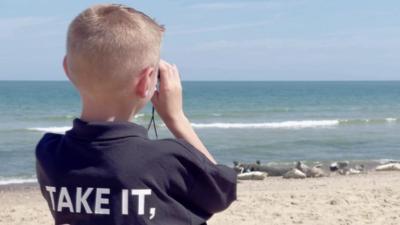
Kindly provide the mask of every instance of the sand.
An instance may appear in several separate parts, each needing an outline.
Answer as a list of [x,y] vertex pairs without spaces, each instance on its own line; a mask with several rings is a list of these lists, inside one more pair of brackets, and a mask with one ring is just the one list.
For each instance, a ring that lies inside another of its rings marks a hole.
[[[269,177],[262,181],[241,181],[238,185],[238,200],[233,203],[229,209],[213,216],[208,225],[277,225],[294,224],[317,225],[341,225],[354,224],[365,225],[369,224],[384,225],[400,225],[400,172],[376,172],[367,174],[347,176],[334,176],[322,178],[312,178],[300,180],[286,180],[279,177]],[[36,185],[29,185],[0,186],[0,225],[38,225],[53,224],[46,204],[40,194]]]

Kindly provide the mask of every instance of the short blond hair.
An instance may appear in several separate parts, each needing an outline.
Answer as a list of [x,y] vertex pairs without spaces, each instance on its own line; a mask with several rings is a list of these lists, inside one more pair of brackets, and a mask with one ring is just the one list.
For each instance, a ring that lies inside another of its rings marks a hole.
[[114,91],[123,88],[125,84],[132,80],[133,76],[145,68],[151,66],[157,66],[160,58],[160,52],[162,37],[164,31],[164,27],[158,24],[152,19],[145,14],[132,8],[121,5],[113,4],[101,4],[92,6],[81,13],[72,21],[68,29],[67,42],[67,66],[71,82],[80,89],[90,94],[101,92]]

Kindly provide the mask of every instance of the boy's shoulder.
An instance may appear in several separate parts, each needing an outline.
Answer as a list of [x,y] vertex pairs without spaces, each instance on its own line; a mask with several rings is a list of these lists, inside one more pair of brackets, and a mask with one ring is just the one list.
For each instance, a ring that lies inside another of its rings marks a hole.
[[[177,138],[179,139],[171,138],[163,138],[165,139],[153,140],[147,139],[146,143],[147,143],[148,147],[147,148],[154,150],[164,155],[174,155],[186,157],[198,161],[209,160],[193,146],[185,140],[183,139]],[[146,148],[145,145],[144,148]]]
[[[41,156],[51,154],[58,154],[61,152],[67,152],[72,153],[88,146],[92,147],[97,146],[100,148],[103,146],[108,145],[111,150],[115,149],[117,151],[109,151],[109,155],[118,154],[125,151],[125,156],[129,155],[133,156],[136,154],[145,155],[145,158],[157,158],[161,161],[167,161],[174,157],[177,160],[191,161],[193,163],[203,165],[208,159],[193,146],[184,139],[167,138],[154,140],[147,138],[137,138],[137,136],[125,137],[127,139],[119,141],[114,139],[104,140],[97,140],[91,139],[91,140],[70,135],[69,131],[65,134],[47,132],[41,137],[36,146],[36,152],[37,156]],[[133,150],[139,147],[138,151]]]
[[[80,136],[71,130],[64,134],[54,133],[44,133],[36,147],[36,156],[39,161],[53,161],[61,160],[61,164],[68,163],[68,158],[76,162],[77,157],[82,158],[98,159],[100,157],[106,157],[102,159],[110,160],[120,167],[136,168],[130,164],[134,158],[136,165],[155,163],[170,168],[196,170],[204,172],[217,172],[227,174],[231,177],[237,174],[233,174],[233,169],[221,164],[214,164],[201,152],[183,138],[176,138],[150,139],[145,135],[129,135],[125,132],[123,136],[116,137],[108,135],[98,139],[91,139],[94,137]],[[137,159],[141,159],[140,163]]]
[[46,132],[46,134],[45,132],[39,141],[38,144],[40,144],[40,143],[52,140],[58,140],[58,139],[63,137],[64,135],[65,134],[56,133]]
[[58,144],[61,139],[65,135],[57,133],[53,133],[47,132],[46,134],[45,132],[38,142],[36,146],[36,151],[38,154],[38,151],[42,149],[51,148],[49,145]]
[[[115,152],[110,151],[109,156],[117,160],[123,155],[127,158],[136,159],[140,158],[142,162],[135,161],[136,165],[147,164],[148,167],[157,166],[167,167],[169,172],[176,170],[194,170],[192,171],[201,170],[210,170],[206,168],[216,166],[202,153],[184,139],[167,138],[152,140],[154,139],[142,138],[127,138],[130,140]],[[122,165],[120,160],[118,164]],[[134,168],[135,166],[129,167]]]

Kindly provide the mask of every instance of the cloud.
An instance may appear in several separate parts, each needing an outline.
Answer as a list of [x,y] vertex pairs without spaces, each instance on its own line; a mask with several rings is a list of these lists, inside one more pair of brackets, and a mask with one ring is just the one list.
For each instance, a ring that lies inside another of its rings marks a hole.
[[48,17],[16,17],[12,18],[0,18],[0,29],[3,30],[17,29],[32,26],[41,25],[45,23],[47,23],[54,20],[54,18]]
[[304,0],[272,0],[268,1],[257,1],[227,2],[218,2],[200,3],[194,4],[188,7],[192,9],[207,10],[211,10],[215,11],[224,10],[232,10],[255,9],[274,9],[285,6],[290,6],[290,5],[302,3]]
[[45,26],[51,26],[58,27],[64,23],[57,18],[51,17],[14,17],[12,18],[0,18],[0,38],[7,38],[14,37],[21,34],[28,35],[33,35],[38,34],[38,31],[43,30]]
[[190,29],[172,30],[167,34],[171,35],[182,35],[200,33],[215,31],[223,31],[241,29],[248,28],[261,27],[270,24],[270,21],[260,21],[258,22],[241,23],[231,24],[222,25],[218,26],[202,27]]
[[308,38],[270,38],[246,40],[220,40],[209,42],[201,43],[194,45],[190,50],[203,52],[226,50],[244,50],[248,51],[261,50],[285,49],[296,50],[302,50],[306,51],[311,50],[331,50],[336,51],[340,50],[361,49],[391,50],[396,49],[400,49],[400,41],[395,38],[385,37],[387,38],[369,36],[365,35],[333,36],[331,36]]
[[215,10],[225,10],[242,9],[251,7],[252,8],[268,8],[272,6],[273,2],[252,1],[249,1],[245,2],[222,2],[202,3],[198,3],[190,6],[190,8],[196,9]]

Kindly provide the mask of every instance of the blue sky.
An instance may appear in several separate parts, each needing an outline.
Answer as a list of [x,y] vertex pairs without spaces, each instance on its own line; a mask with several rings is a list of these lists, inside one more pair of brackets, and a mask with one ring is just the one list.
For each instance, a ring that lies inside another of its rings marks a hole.
[[[155,18],[160,23],[165,25],[167,30],[163,43],[162,56],[167,60],[178,65],[184,80],[400,80],[400,1],[390,0],[383,1],[359,0],[338,0],[332,1],[322,0],[210,1],[190,1],[165,0],[161,1],[114,1],[132,6]],[[81,11],[91,5],[103,1],[83,0],[78,1],[22,0],[0,0],[0,80],[66,80],[61,64],[65,49],[65,36],[69,22]]]

